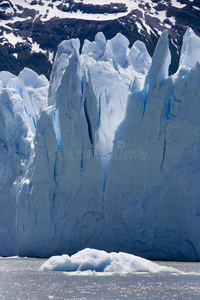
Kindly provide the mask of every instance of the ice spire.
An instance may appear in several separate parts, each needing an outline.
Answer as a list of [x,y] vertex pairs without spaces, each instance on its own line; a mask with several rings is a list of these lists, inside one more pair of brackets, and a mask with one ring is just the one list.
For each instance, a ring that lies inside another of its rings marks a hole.
[[164,81],[169,76],[168,69],[169,71],[169,66],[171,62],[171,54],[169,48],[168,36],[168,32],[169,31],[165,30],[160,37],[160,38],[156,47],[152,60],[152,64],[150,68],[149,73],[146,80],[150,85],[149,86],[149,91],[154,88],[161,85]]
[[198,61],[200,61],[200,50],[199,52],[200,46],[200,38],[195,35],[194,31],[190,28],[188,28],[183,38],[183,43],[181,51],[180,61],[179,68],[185,66],[189,68],[193,68],[191,67]]

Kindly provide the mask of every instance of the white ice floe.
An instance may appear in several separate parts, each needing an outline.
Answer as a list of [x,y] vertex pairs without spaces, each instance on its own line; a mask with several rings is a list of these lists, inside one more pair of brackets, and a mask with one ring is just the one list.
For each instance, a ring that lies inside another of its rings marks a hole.
[[[54,256],[49,259],[40,267],[39,271],[53,271],[72,272],[77,275],[85,271],[99,272],[107,274],[128,274],[141,272],[154,273],[181,273],[181,272],[171,267],[161,266],[149,260],[133,255],[126,253],[121,252],[117,253],[113,252],[109,253],[105,252],[105,251],[87,248],[71,256],[66,255],[58,256]],[[90,272],[85,273],[87,274],[91,274]]]

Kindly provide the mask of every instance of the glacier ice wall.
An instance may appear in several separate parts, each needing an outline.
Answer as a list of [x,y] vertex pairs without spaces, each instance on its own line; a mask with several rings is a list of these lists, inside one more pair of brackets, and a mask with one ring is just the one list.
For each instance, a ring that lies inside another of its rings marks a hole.
[[0,159],[0,243],[0,255],[13,255],[18,252],[16,237],[18,206],[18,196],[21,186],[27,182],[26,177],[30,162],[34,154],[33,139],[35,131],[37,114],[41,108],[46,106],[45,100],[47,97],[49,83],[44,76],[39,76],[34,72],[28,69],[24,69],[18,77],[14,76],[7,72],[1,72],[0,75]]
[[[166,31],[161,37],[156,48],[149,73],[146,78],[143,90],[129,95],[127,106],[126,116],[116,131],[113,150],[120,155],[122,159],[111,160],[109,164],[105,197],[106,223],[107,233],[106,243],[109,249],[121,249],[130,251],[134,250],[138,254],[155,259],[189,259],[194,260],[199,259],[199,239],[200,235],[199,202],[199,157],[200,153],[199,134],[199,84],[200,66],[199,62],[194,63],[190,69],[184,65],[180,67],[178,71],[174,76],[168,77],[167,73],[170,62],[170,56]],[[122,140],[124,144],[123,148],[118,151]],[[199,38],[195,38],[199,43]]]
[[86,247],[103,249],[107,251],[125,251],[152,259],[200,260],[200,206],[199,202],[200,182],[199,160],[200,152],[199,122],[200,108],[199,102],[200,90],[199,82],[200,76],[200,40],[190,28],[184,36],[179,68],[175,75],[169,76],[168,71],[171,60],[166,30],[161,36],[152,59],[144,44],[137,40],[130,49],[129,42],[121,33],[109,41],[100,31],[93,42],[85,40],[81,53],[79,39],[61,42],[55,59],[50,82],[29,69],[25,69],[16,77],[7,72],[0,72],[0,154],[1,158],[0,169],[1,183],[0,196],[0,255],[11,255],[15,254],[41,257],[65,253],[72,254]]

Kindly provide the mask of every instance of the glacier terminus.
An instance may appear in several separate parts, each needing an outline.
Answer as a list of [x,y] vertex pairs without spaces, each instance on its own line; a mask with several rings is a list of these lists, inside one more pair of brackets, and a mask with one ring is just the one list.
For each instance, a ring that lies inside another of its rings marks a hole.
[[171,60],[167,30],[162,33],[152,59],[142,41],[136,41],[130,48],[128,39],[120,33],[108,41],[102,32],[97,33],[93,42],[85,40],[81,50],[79,39],[66,40],[60,44],[53,65],[50,81],[44,77],[25,67],[17,77],[6,71],[0,72],[0,239],[0,256],[14,255],[44,257],[66,253],[71,255],[85,248],[93,248],[109,251],[123,251],[151,259],[166,260],[199,261],[200,255],[200,50],[200,38],[189,28],[184,35],[179,67],[176,73],[169,76],[169,67]]

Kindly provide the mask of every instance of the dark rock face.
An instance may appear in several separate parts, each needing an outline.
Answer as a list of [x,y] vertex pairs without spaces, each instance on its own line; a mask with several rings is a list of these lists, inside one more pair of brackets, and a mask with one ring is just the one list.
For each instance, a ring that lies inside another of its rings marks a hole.
[[[98,31],[102,31],[108,39],[112,38],[119,32],[126,36],[129,40],[131,44],[138,40],[144,41],[147,46],[149,52],[152,56],[156,44],[161,32],[165,29],[169,30],[170,48],[173,59],[170,68],[171,74],[176,71],[179,59],[182,37],[187,28],[191,27],[197,35],[200,35],[200,4],[198,0],[191,2],[183,0],[177,0],[176,4],[172,5],[171,0],[165,0],[161,2],[157,0],[153,0],[149,3],[138,0],[134,9],[129,12],[127,2],[123,0],[121,4],[113,2],[109,5],[94,4],[85,4],[84,1],[65,0],[62,5],[57,0],[51,1],[47,4],[44,0],[25,1],[24,7],[18,1],[10,0],[0,0],[0,41],[1,45],[0,52],[0,70],[8,70],[15,74],[25,67],[29,67],[35,70],[38,74],[44,73],[49,79],[52,63],[52,59],[60,42],[77,36],[80,40],[82,46],[84,39],[93,40],[95,35]],[[112,20],[98,21],[98,18],[94,18],[95,13],[101,16],[116,16],[116,19]],[[79,11],[83,14],[91,15],[91,20],[86,20],[80,19]],[[73,18],[65,17],[65,13],[73,14],[77,13],[77,18]],[[49,18],[49,13],[52,8],[55,12],[54,17]],[[17,37],[15,42],[9,37],[12,34]],[[124,13],[126,16],[120,17],[119,13]],[[47,8],[45,14],[44,11],[45,4]],[[166,17],[161,19],[163,13]]]
[[71,0],[68,4],[69,5],[64,4],[60,4],[56,7],[60,10],[66,12],[76,12],[79,10],[83,12],[83,13],[96,14],[104,14],[106,13],[113,14],[127,11],[127,8],[125,4],[121,3],[122,4],[116,3],[112,3],[109,5],[95,5],[91,4],[85,5],[85,4],[81,2],[77,3],[73,3]]

